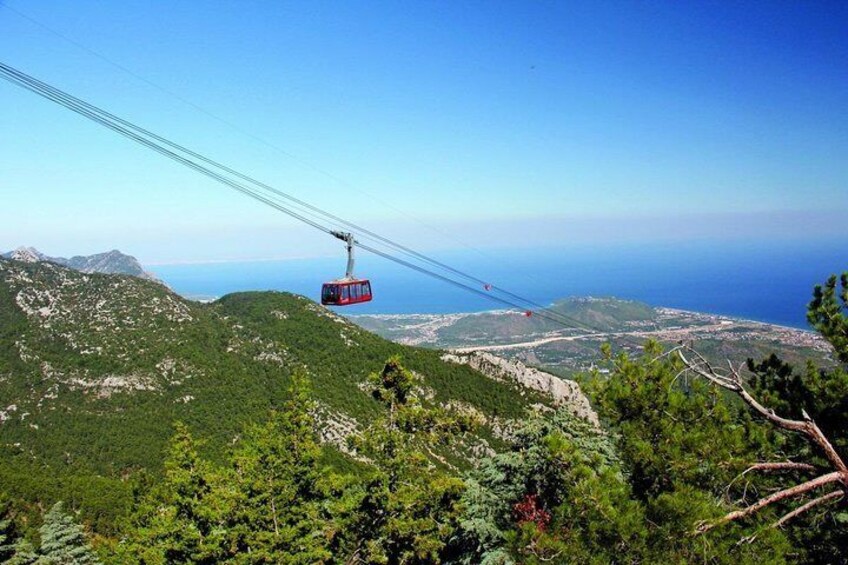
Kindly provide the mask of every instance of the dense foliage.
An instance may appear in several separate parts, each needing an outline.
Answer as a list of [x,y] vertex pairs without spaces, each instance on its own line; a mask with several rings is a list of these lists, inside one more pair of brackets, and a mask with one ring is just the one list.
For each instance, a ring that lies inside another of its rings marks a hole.
[[315,434],[314,405],[305,377],[295,376],[288,401],[280,413],[273,413],[265,425],[250,428],[226,465],[216,466],[202,459],[186,426],[178,424],[168,452],[163,479],[140,493],[122,539],[105,550],[115,562],[148,565],[190,563],[328,563],[350,558],[369,563],[433,563],[443,559],[449,537],[456,528],[463,482],[434,467],[422,450],[469,431],[472,424],[464,415],[428,410],[418,403],[412,387],[415,377],[393,357],[381,372],[372,375],[373,393],[385,405],[385,414],[355,442],[358,456],[369,460],[368,469],[358,477],[342,477],[322,464]]
[[614,434],[617,451],[621,456],[633,497],[641,503],[645,516],[646,532],[651,550],[674,560],[690,561],[705,558],[716,561],[731,560],[741,562],[780,561],[787,550],[786,539],[777,531],[760,532],[758,545],[736,544],[740,538],[759,530],[758,524],[744,528],[731,527],[702,536],[692,537],[695,523],[718,517],[733,500],[746,501],[744,484],[737,489],[728,488],[746,467],[771,455],[784,441],[769,428],[753,421],[742,407],[704,382],[684,375],[678,358],[664,356],[658,344],[649,343],[640,358],[632,359],[622,355],[612,359],[615,369],[609,378],[595,383],[593,393],[600,413]]

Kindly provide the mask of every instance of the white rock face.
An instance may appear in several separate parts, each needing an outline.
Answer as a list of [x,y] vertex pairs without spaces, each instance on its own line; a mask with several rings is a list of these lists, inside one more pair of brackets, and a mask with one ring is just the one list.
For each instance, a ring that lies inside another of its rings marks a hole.
[[7,255],[13,260],[29,263],[36,263],[43,260],[44,256],[34,248],[30,247],[20,247]]
[[568,407],[574,414],[598,426],[598,418],[587,399],[576,382],[562,379],[551,374],[529,367],[518,361],[504,359],[487,352],[476,351],[468,353],[451,353],[443,355],[442,359],[446,361],[468,365],[495,380],[515,382],[525,387],[550,395],[556,405]]
[[360,426],[357,420],[341,412],[330,409],[328,406],[318,403],[313,414],[317,422],[317,428],[319,433],[320,441],[324,443],[332,444],[342,452],[361,460],[350,448],[347,442],[347,439],[358,432]]

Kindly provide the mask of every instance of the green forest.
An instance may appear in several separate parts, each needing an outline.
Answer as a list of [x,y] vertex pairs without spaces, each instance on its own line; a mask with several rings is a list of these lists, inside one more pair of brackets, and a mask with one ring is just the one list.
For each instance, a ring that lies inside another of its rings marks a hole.
[[[382,359],[369,359],[372,368],[359,392],[367,399],[368,424],[350,437],[345,452],[323,446],[319,440],[319,371],[292,369],[278,405],[265,407],[263,418],[243,423],[237,441],[209,450],[217,432],[192,422],[174,421],[162,446],[160,464],[129,475],[120,485],[128,493],[108,528],[97,526],[74,498],[55,491],[55,503],[42,508],[22,507],[6,483],[0,518],[0,560],[14,564],[345,563],[403,564],[424,563],[845,563],[848,555],[848,471],[844,462],[848,438],[848,272],[816,288],[808,310],[809,324],[833,346],[836,367],[790,367],[776,356],[750,360],[743,367],[721,366],[702,357],[695,342],[665,348],[648,341],[638,356],[601,350],[604,371],[582,376],[582,383],[601,419],[601,427],[540,403],[521,407],[492,395],[484,411],[469,411],[452,402],[434,402],[422,393],[421,380],[430,380],[425,352],[407,359],[401,351],[384,351]],[[452,448],[482,430],[485,413],[522,411],[521,426],[495,451],[466,466],[449,459]],[[215,307],[229,313],[255,307],[254,317],[267,315],[269,305],[237,295]],[[307,335],[300,343],[286,335],[287,348],[320,347]],[[345,371],[327,351],[328,370]]]
[[[405,347],[371,334],[303,297],[281,292],[249,292],[228,295],[210,305],[184,300],[156,282],[113,275],[87,275],[47,263],[29,264],[0,260],[0,420],[0,486],[17,506],[23,506],[34,522],[45,508],[62,500],[98,535],[115,536],[119,519],[131,510],[134,475],[160,474],[173,422],[180,421],[203,439],[198,452],[215,464],[226,462],[230,447],[243,436],[245,428],[283,407],[294,372],[304,371],[310,378],[319,430],[339,418],[361,428],[381,413],[379,404],[364,387],[366,377],[395,355],[402,355],[405,367],[421,376],[422,403],[432,406],[454,404],[477,412],[486,422],[450,445],[437,446],[434,451],[451,466],[466,469],[480,446],[501,450],[506,444],[491,431],[494,423],[507,425],[522,419],[530,405],[550,403],[545,396],[509,383],[493,380],[466,366],[442,361],[438,351]],[[354,465],[331,444],[322,449],[322,460],[342,468]],[[56,314],[42,319],[42,310]],[[18,301],[35,314],[23,312]]]

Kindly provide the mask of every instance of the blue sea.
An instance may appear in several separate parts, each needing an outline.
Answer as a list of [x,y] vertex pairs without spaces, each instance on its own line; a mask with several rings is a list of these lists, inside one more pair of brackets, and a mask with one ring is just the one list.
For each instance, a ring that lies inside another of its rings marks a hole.
[[[428,253],[437,259],[544,305],[568,296],[610,296],[641,301],[647,304],[727,315],[806,329],[805,310],[815,284],[823,283],[830,274],[848,270],[848,241],[760,242],[726,241],[560,248],[435,252]],[[319,300],[321,282],[342,276],[345,260],[341,255],[337,258],[155,266],[151,270],[184,297],[209,300],[231,292],[250,290],[285,290]],[[469,312],[503,308],[503,306],[367,253],[358,253],[356,275],[371,278],[375,299],[370,303],[346,307],[342,311],[349,314],[436,313]]]

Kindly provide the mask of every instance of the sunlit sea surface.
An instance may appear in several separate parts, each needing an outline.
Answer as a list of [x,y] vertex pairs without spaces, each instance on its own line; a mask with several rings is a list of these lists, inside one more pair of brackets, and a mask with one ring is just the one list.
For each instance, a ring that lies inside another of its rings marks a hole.
[[[805,309],[815,284],[824,282],[830,274],[848,270],[848,241],[764,242],[741,242],[737,241],[571,248],[430,252],[437,259],[544,305],[568,296],[611,296],[642,301],[648,304],[725,315],[805,328]],[[151,270],[181,295],[196,299],[213,299],[231,292],[253,290],[285,290],[319,300],[321,282],[343,275],[345,259],[341,250],[338,258],[154,266]],[[370,303],[343,308],[345,314],[386,313],[450,313],[499,309],[505,306],[367,254],[358,253],[356,275],[371,278],[375,299]]]

